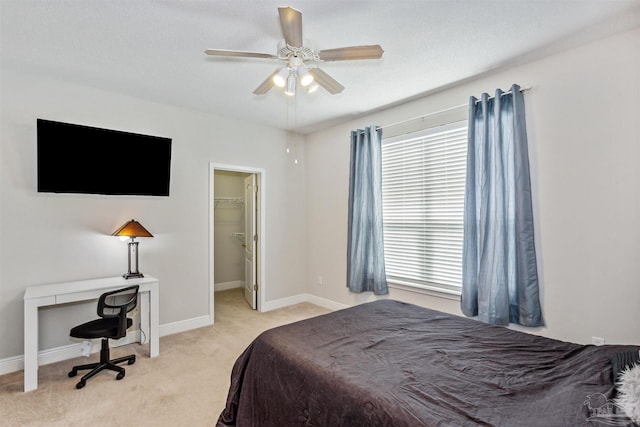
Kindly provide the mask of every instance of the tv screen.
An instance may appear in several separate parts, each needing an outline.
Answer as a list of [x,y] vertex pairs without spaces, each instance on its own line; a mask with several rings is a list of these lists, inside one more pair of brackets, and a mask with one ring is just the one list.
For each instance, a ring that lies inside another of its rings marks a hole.
[[169,196],[171,156],[171,139],[53,121],[37,119],[37,192],[119,195]]

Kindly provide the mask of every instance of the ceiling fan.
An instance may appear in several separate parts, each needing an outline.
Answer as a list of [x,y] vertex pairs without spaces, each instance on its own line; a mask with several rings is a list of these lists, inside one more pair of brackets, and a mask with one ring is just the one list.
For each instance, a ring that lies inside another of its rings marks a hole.
[[258,96],[267,93],[274,85],[285,88],[285,94],[292,96],[295,95],[297,83],[307,88],[307,92],[313,92],[320,86],[332,94],[343,92],[344,86],[316,66],[317,62],[351,60],[378,59],[382,57],[383,51],[380,45],[355,46],[315,51],[303,45],[302,32],[302,13],[290,7],[282,7],[278,9],[281,27],[284,39],[278,46],[277,55],[241,51],[217,49],[206,49],[205,54],[214,56],[274,59],[286,61],[287,65],[276,70],[252,92]]

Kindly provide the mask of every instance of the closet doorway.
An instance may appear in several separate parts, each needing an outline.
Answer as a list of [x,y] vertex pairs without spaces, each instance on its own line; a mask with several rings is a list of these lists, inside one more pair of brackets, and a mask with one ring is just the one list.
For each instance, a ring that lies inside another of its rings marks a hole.
[[211,256],[210,260],[211,284],[211,318],[213,323],[213,315],[215,292],[234,289],[243,294],[249,308],[260,311],[264,300],[264,240],[262,236],[262,224],[264,224],[264,213],[262,207],[264,203],[264,170],[217,164],[210,164],[211,190]]

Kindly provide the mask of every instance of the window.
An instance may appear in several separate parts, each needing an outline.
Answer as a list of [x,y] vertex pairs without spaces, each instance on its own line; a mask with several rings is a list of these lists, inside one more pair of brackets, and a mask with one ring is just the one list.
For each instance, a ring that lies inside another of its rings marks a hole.
[[382,139],[382,182],[385,265],[388,283],[457,295],[460,295],[462,276],[463,217],[467,140],[467,121],[461,121],[399,136]]

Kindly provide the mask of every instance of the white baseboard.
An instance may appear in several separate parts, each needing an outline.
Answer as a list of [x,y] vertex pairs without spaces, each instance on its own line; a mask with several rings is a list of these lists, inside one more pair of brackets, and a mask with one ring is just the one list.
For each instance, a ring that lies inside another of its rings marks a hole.
[[236,280],[236,281],[225,282],[219,283],[214,284],[214,292],[222,291],[231,289],[240,288],[244,288],[245,286],[245,282],[240,280]]
[[[76,342],[71,344],[44,350],[38,352],[38,365],[44,365],[74,358],[81,356],[81,352],[82,342]],[[0,360],[0,375],[19,371],[24,369],[24,357],[22,355]],[[126,337],[112,342],[111,347],[117,347],[128,344],[138,342],[140,331],[136,330],[128,333]],[[94,339],[91,353],[99,352],[101,347],[100,339]]]
[[300,303],[307,302],[335,311],[349,307],[350,306],[344,304],[310,294],[304,293],[306,294],[299,294],[294,296],[266,302],[266,307],[263,307],[263,311],[269,311]]
[[18,356],[7,358],[0,360],[0,375],[6,374],[19,371],[24,369],[24,357],[22,356]]
[[170,323],[166,324],[160,326],[160,337],[195,329],[202,327],[211,325],[212,324],[208,315],[195,318]]
[[310,294],[306,294],[307,298],[307,302],[329,309],[334,311],[344,309],[350,307],[349,305],[341,303],[314,295]]
[[[38,354],[38,364],[39,366],[79,357],[81,356],[81,350],[82,342],[78,342],[67,345],[39,351]],[[200,317],[161,325],[159,333],[160,337],[190,330],[210,325],[209,316],[202,316]],[[0,360],[0,375],[16,372],[24,369],[24,356],[21,355]],[[128,332],[126,337],[119,340],[111,341],[111,347],[116,347],[139,342],[140,332],[139,330]],[[101,344],[99,338],[93,341],[92,353],[100,351]]]
[[[336,311],[350,306],[306,293],[267,302],[262,311],[269,311],[300,303],[307,302]],[[38,365],[44,365],[74,358],[81,356],[81,350],[82,342],[71,344],[44,350],[38,351]],[[160,325],[160,337],[208,326],[212,324],[208,315]],[[0,375],[24,370],[24,355],[0,359]],[[112,348],[128,344],[139,342],[140,330],[128,332],[126,337],[112,343]],[[93,353],[100,350],[100,340],[94,340]]]
[[281,308],[305,302],[307,302],[307,294],[301,294],[293,296],[279,299],[270,301],[266,301],[264,305],[261,307],[263,312],[270,311]]

